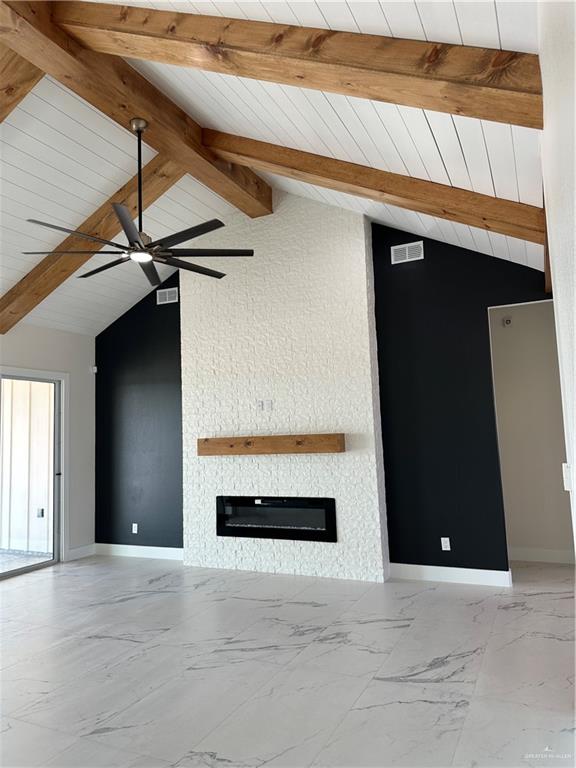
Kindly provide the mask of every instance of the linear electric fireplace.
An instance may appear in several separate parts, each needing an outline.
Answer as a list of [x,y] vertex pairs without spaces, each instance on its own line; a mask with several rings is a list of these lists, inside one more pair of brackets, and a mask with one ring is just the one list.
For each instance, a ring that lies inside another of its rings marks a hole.
[[222,536],[248,537],[337,542],[336,525],[335,500],[331,498],[218,496],[217,501],[217,535]]

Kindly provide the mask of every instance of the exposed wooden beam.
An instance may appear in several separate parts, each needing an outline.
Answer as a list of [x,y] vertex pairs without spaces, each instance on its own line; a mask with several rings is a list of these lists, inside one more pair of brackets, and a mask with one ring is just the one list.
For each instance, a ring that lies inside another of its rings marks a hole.
[[[44,258],[26,275],[0,298],[0,334],[4,334],[9,330],[92,257],[80,255],[49,255]],[[137,177],[135,176],[78,227],[78,231],[108,239],[114,239],[119,234],[119,224],[112,208],[112,203],[122,203],[128,207],[135,217],[137,210]],[[143,205],[147,208],[183,176],[185,172],[181,165],[158,155],[143,168]],[[69,235],[53,250],[86,250],[86,241]],[[102,256],[102,263],[106,263],[106,257]]]
[[165,157],[178,161],[184,169],[216,193],[249,215],[255,217],[268,214],[272,209],[270,187],[251,170],[217,160],[201,143],[201,127],[161,92],[120,58],[108,56],[86,50],[51,22],[51,3],[18,2],[10,1],[0,2],[0,41],[38,68],[52,76],[101,111],[126,128],[133,116],[146,118],[150,124],[145,140]]
[[485,195],[445,185],[387,172],[339,160],[206,129],[203,134],[205,143],[214,153],[227,160],[309,183],[443,218],[537,243],[543,243],[545,235],[545,216],[542,208]]
[[10,49],[0,44],[0,123],[4,120],[44,75],[44,73],[29,62]]
[[542,129],[542,90],[538,56],[531,54],[318,29],[117,5],[76,2],[55,2],[54,20],[79,42],[94,51],[191,67],[457,114]]

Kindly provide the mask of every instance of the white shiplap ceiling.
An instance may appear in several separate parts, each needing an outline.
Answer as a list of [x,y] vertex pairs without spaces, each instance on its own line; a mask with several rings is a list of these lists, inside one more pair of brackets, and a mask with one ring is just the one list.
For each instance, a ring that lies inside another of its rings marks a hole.
[[[534,205],[542,205],[539,131],[293,87],[136,60],[132,64],[204,126]],[[21,256],[20,250],[53,249],[61,236],[25,222],[31,216],[75,228],[134,174],[135,138],[54,80],[45,77],[2,124],[1,226],[2,294],[41,259]],[[181,2],[138,2],[134,5],[345,30],[535,52],[537,48],[536,3],[530,2]],[[543,269],[542,246],[268,174],[270,185],[295,194],[364,213],[385,224],[537,268]],[[87,280],[69,279],[28,316],[27,322],[95,335],[149,291],[145,278],[127,265]],[[146,229],[154,238],[214,216],[226,219],[235,209],[187,175],[146,212]],[[104,260],[97,255],[82,270],[89,270]],[[151,159],[155,153],[147,147],[145,159]]]
[[[60,234],[27,222],[30,217],[74,229],[134,175],[136,147],[134,136],[49,77],[44,77],[1,125],[2,157],[0,175],[0,290],[2,294],[24,276],[43,257],[22,255],[21,250],[49,250],[56,247],[64,237]],[[27,316],[24,322],[92,335],[97,334],[150,291],[150,287],[144,275],[131,263],[85,280],[72,276]],[[144,213],[146,230],[154,239],[215,217],[228,218],[235,209],[191,177],[185,176]],[[107,256],[94,257],[79,270],[77,275],[106,263]],[[145,146],[144,163],[153,158],[156,152]],[[159,266],[159,272],[163,280],[175,270]]]

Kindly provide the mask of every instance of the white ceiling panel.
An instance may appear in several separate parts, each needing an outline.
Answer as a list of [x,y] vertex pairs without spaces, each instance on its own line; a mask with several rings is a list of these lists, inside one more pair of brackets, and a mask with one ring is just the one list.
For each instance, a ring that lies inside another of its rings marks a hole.
[[[205,126],[397,173],[536,205],[542,205],[539,131],[352,97],[148,62],[132,62],[134,66],[198,121]],[[2,134],[0,276],[0,291],[7,291],[42,258],[22,255],[21,250],[49,250],[63,240],[61,235],[28,223],[27,218],[40,218],[74,229],[135,173],[135,137],[49,77],[42,79],[0,127]],[[356,2],[292,1],[182,2],[128,0],[142,6],[435,41],[535,51],[537,43],[536,2]],[[543,270],[543,250],[541,246],[269,174],[268,179],[275,188],[362,213],[385,224]],[[97,333],[147,293],[150,287],[132,263],[87,280],[69,279],[28,316],[27,321],[85,333]],[[235,210],[192,178],[185,177],[145,212],[146,230],[154,237],[217,216],[225,220]],[[105,256],[95,256],[81,271],[102,263]],[[155,155],[145,146],[145,162]]]
[[453,2],[424,2],[417,5],[419,15],[427,40],[435,42],[442,42],[450,44],[462,44],[462,36],[460,30],[456,9]]
[[[392,36],[392,32],[389,24],[382,7],[379,3],[371,2],[364,2],[360,0],[349,5],[356,24],[356,30],[366,34],[370,34],[388,36]],[[332,28],[340,29],[337,26]]]
[[[164,90],[185,110],[204,125],[260,140],[433,181],[532,204],[541,194],[540,152],[537,131],[526,129],[513,130],[507,125],[418,109],[244,78],[143,61],[132,61],[133,66],[158,87]],[[528,160],[519,165],[515,154]]]
[[488,2],[468,0],[455,0],[454,4],[462,37],[462,42],[466,45],[496,48],[501,48],[495,2]]
[[427,39],[421,16],[418,10],[416,3],[410,1],[397,3],[392,0],[391,2],[379,2],[382,9],[393,37],[407,38],[412,39],[423,40]]
[[[136,142],[130,131],[123,129],[50,78],[43,78],[1,125],[2,159],[0,170],[0,292],[5,293],[44,257],[22,254],[22,250],[41,251],[53,249],[65,238],[64,234],[29,223],[27,218],[35,218],[73,229],[77,228],[120,187],[133,176],[136,170]],[[95,335],[150,291],[150,287],[143,274],[133,263],[84,280],[70,278],[27,316],[26,322]],[[185,177],[144,213],[146,232],[154,238],[188,227],[214,217],[227,218],[234,209],[209,190],[189,177]],[[97,255],[79,269],[78,275],[105,263],[111,257]],[[144,162],[149,161],[156,153],[144,146]],[[159,271],[163,279],[172,273],[172,269],[160,266]]]
[[538,53],[538,34],[537,3],[532,1],[518,0],[498,0],[495,4],[501,46],[503,50],[520,51],[531,53]]

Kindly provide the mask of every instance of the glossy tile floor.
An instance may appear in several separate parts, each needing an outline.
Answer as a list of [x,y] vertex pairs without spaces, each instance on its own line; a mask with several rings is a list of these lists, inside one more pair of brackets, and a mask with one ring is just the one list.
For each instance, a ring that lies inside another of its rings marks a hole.
[[0,574],[8,573],[11,571],[52,560],[53,556],[49,553],[38,553],[9,550],[0,549]]
[[573,568],[522,564],[516,568],[514,590],[409,582],[389,582],[383,585],[190,568],[164,561],[93,557],[0,582],[2,625],[2,766],[121,767],[179,767],[258,768],[262,766],[570,766],[574,765],[573,676]]

